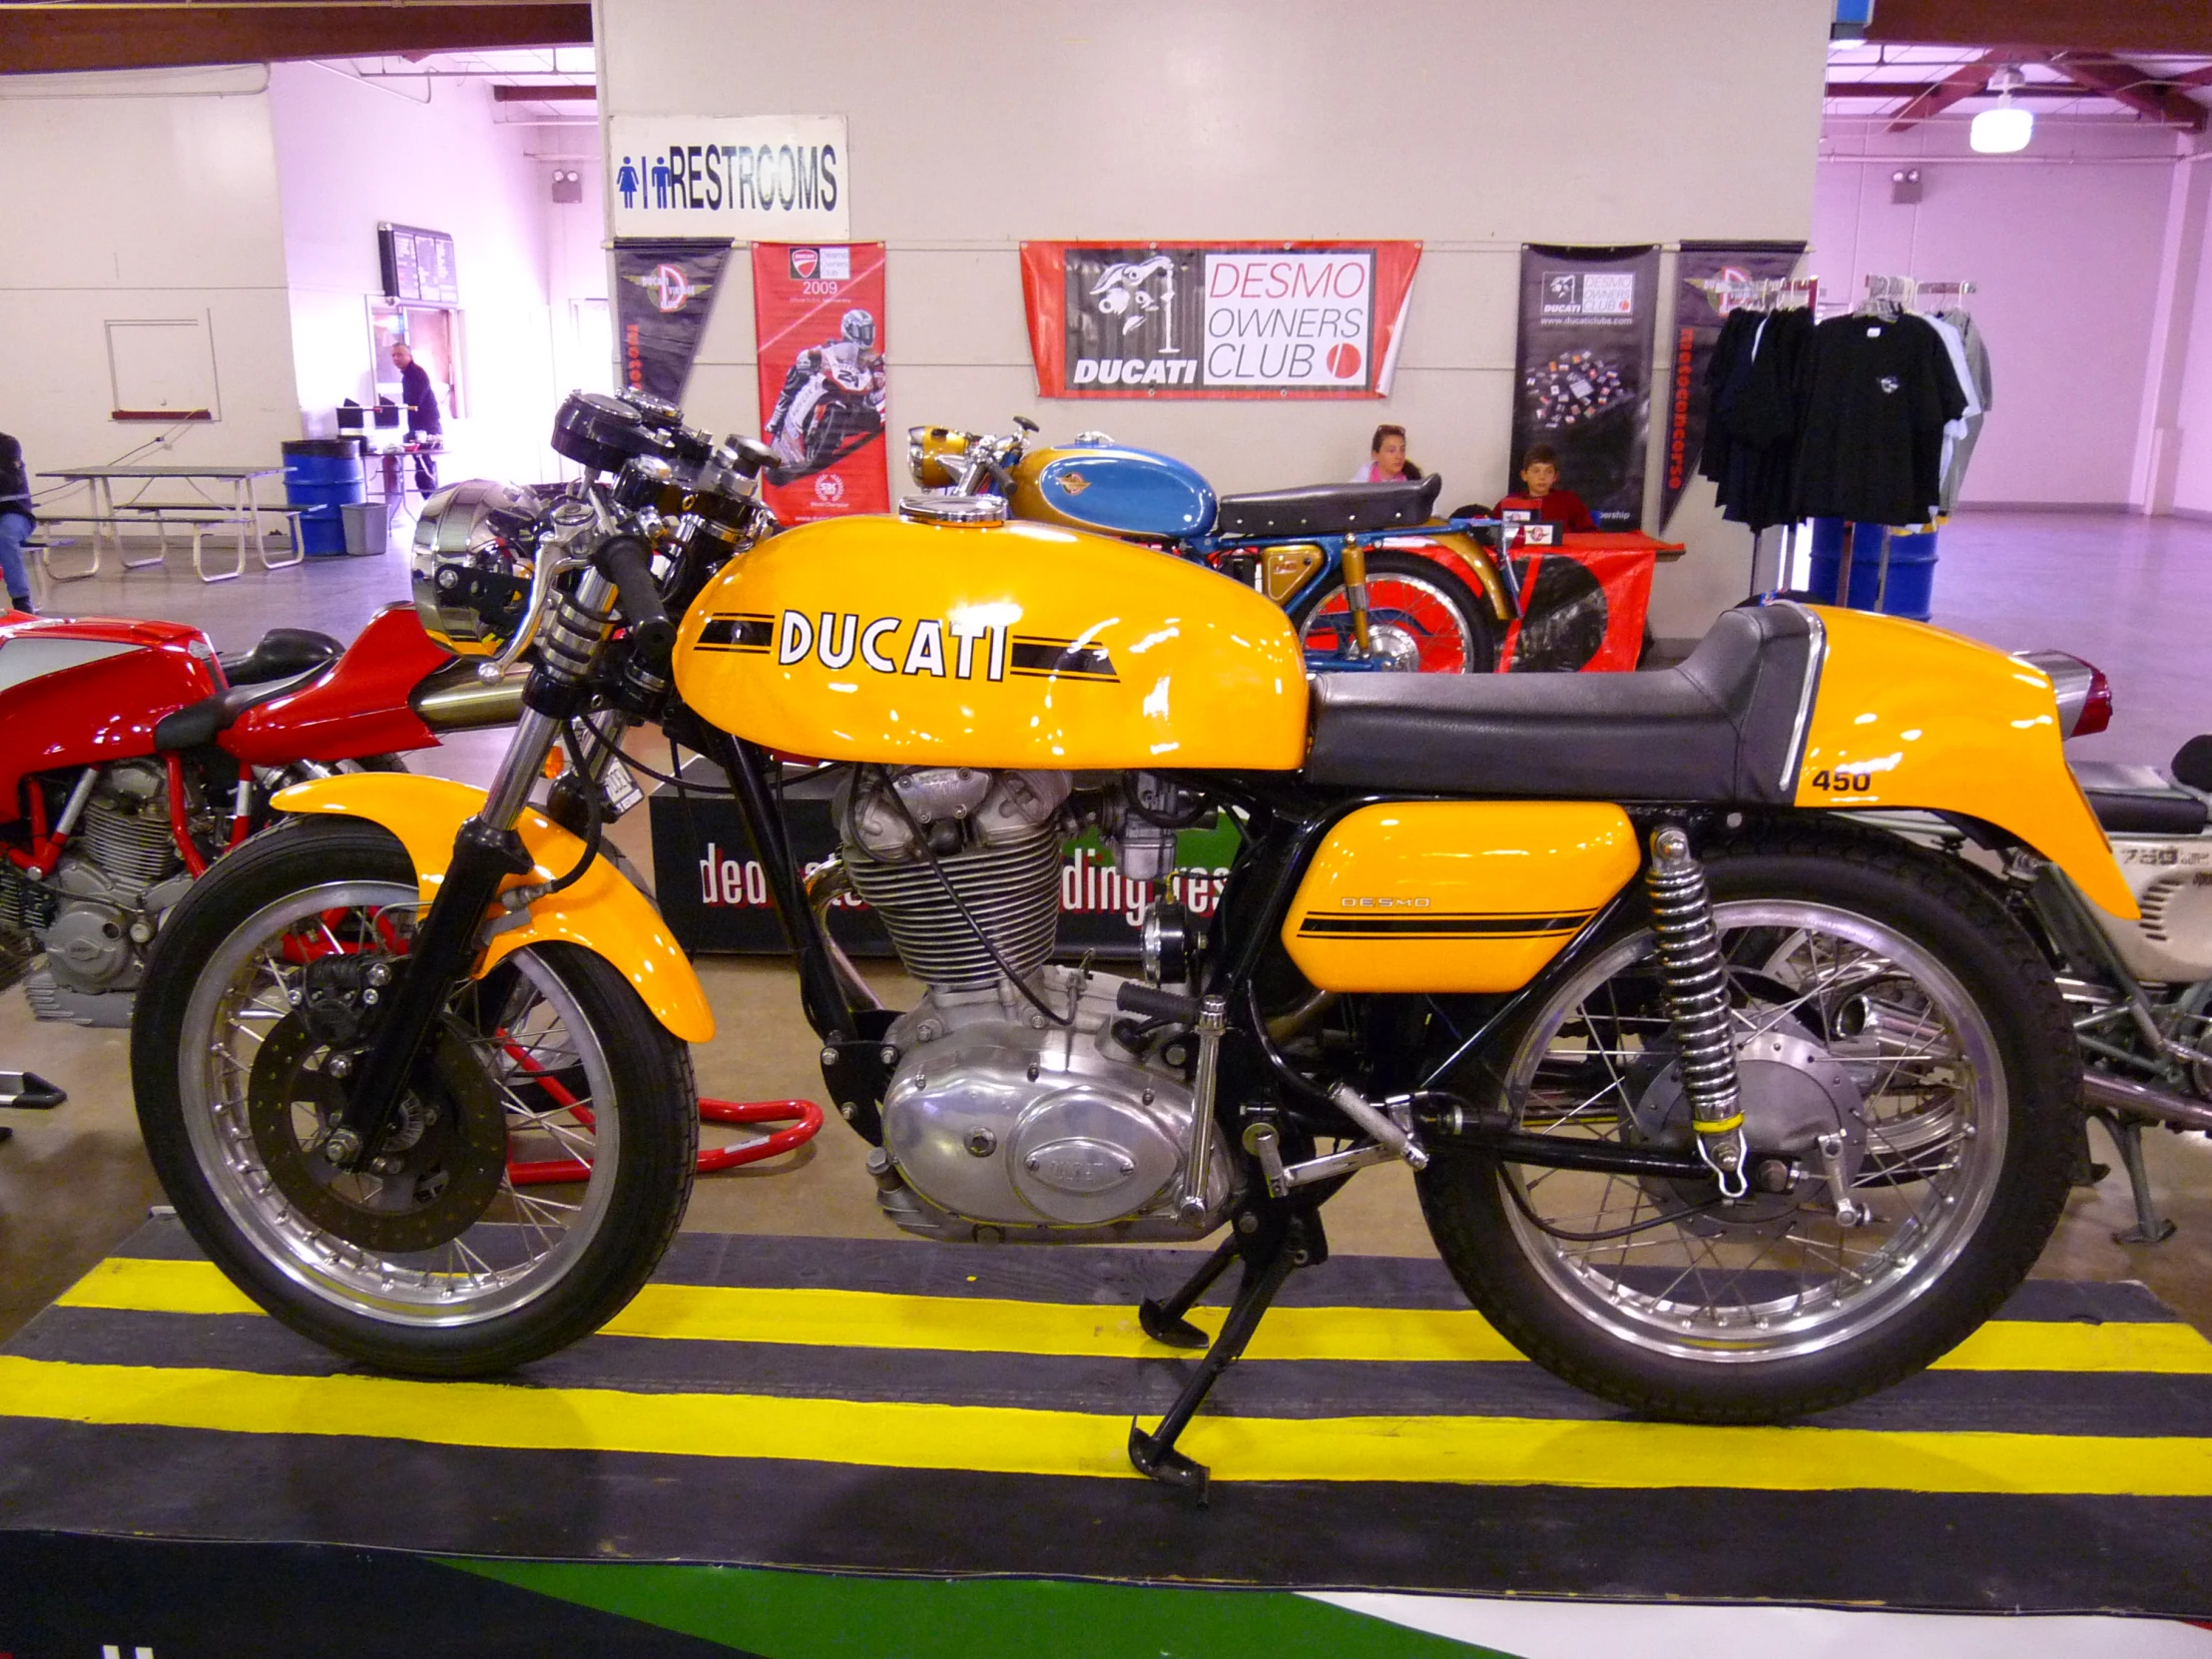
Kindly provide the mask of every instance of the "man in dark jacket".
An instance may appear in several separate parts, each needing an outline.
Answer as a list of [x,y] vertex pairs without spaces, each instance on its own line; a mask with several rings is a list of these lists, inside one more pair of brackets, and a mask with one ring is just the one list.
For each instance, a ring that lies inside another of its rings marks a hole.
[[30,613],[32,606],[24,543],[35,529],[27,469],[19,441],[11,436],[0,432],[0,565],[12,609]]
[[429,375],[413,358],[410,348],[402,341],[391,345],[391,359],[400,371],[409,438],[422,445],[415,454],[415,480],[417,488],[426,496],[437,488],[437,477],[434,450],[442,430],[441,413]]

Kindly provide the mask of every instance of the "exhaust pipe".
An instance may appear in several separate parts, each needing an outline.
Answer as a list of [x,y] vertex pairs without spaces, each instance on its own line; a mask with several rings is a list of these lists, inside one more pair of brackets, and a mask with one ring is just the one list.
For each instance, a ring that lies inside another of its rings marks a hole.
[[2084,1097],[2091,1110],[2129,1113],[2154,1120],[2179,1129],[2212,1132],[2212,1103],[2199,1101],[2093,1070],[2084,1075]]

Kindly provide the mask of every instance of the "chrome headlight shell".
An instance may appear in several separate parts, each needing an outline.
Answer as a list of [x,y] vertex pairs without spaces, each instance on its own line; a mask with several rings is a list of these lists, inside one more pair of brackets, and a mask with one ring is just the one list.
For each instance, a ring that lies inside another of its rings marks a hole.
[[415,528],[412,561],[413,598],[424,631],[450,650],[463,657],[488,657],[500,653],[524,618],[533,573],[536,539],[547,505],[530,487],[473,479],[441,490],[425,502]]

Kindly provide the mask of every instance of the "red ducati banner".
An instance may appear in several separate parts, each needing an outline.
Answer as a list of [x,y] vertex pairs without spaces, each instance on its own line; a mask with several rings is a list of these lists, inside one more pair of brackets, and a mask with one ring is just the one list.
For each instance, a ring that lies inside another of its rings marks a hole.
[[764,476],[764,498],[786,525],[847,514],[888,511],[890,501],[884,435],[884,245],[812,245],[755,244],[753,254],[762,438],[776,450],[780,463]]
[[1559,546],[1518,548],[1511,557],[1523,598],[1524,618],[1509,625],[1499,664],[1501,672],[1628,672],[1639,660],[1656,557],[1664,545],[1638,533],[1568,532]]
[[1022,244],[1023,281],[1029,329],[1040,394],[1051,397],[1284,398],[1288,397],[1384,397],[1390,388],[1420,243],[1233,242],[1200,244],[1035,242]]

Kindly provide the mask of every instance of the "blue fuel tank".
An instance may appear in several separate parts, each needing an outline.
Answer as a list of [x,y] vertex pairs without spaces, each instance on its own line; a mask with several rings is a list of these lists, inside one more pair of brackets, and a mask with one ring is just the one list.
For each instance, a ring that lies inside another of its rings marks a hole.
[[1015,517],[1118,535],[1173,540],[1204,534],[1214,523],[1217,505],[1216,493],[1197,471],[1173,457],[1139,449],[1103,445],[1044,449],[1024,456],[1016,469],[1010,508]]

